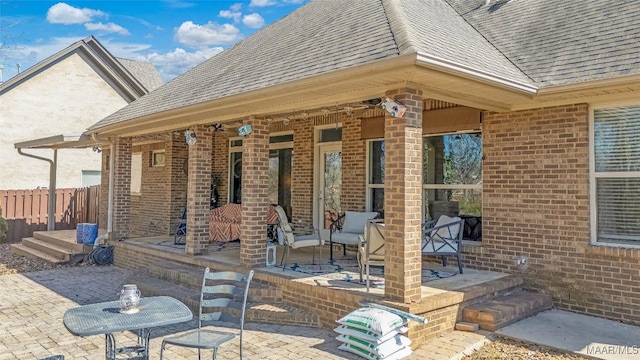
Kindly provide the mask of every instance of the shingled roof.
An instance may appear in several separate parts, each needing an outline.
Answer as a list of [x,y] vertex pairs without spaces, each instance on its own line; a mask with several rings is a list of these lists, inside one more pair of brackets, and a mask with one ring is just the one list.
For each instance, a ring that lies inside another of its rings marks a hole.
[[258,32],[92,126],[92,130],[124,121],[222,98],[413,53],[440,59],[483,73],[538,87],[611,77],[640,72],[638,51],[640,31],[637,26],[640,11],[631,0],[599,3],[576,0],[553,2],[542,0],[511,0],[487,5],[485,0],[312,0],[296,11]]
[[149,92],[154,90],[163,85],[164,83],[157,70],[152,63],[144,62],[121,58],[116,58],[136,79],[142,83],[142,84]]
[[539,88],[635,74],[640,74],[640,3],[636,0],[594,1],[574,0],[551,1],[545,0],[528,0],[494,1],[487,5],[485,0],[446,0],[459,14],[523,72],[534,81]]

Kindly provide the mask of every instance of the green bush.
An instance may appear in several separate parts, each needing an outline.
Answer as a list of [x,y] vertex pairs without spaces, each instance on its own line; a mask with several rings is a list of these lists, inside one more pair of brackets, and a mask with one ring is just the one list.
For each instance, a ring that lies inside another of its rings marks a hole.
[[7,220],[2,217],[2,209],[0,206],[0,242],[6,240],[8,232],[8,224]]

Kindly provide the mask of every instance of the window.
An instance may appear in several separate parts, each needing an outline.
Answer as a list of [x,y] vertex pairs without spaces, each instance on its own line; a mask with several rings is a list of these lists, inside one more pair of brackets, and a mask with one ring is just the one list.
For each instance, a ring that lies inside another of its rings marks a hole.
[[383,140],[376,140],[374,141],[370,141],[368,147],[368,160],[367,201],[367,207],[368,211],[375,211],[381,214],[380,217],[384,218],[384,192],[385,170],[385,144]]
[[161,151],[154,151],[152,152],[151,161],[151,166],[154,167],[159,167],[164,166],[165,162],[165,151],[163,150]]
[[82,170],[82,174],[81,185],[83,187],[87,187],[101,184],[101,171],[89,170]]
[[[289,217],[291,216],[291,180],[293,164],[293,134],[277,134],[270,137],[269,164],[269,179],[267,191],[270,203],[281,205]],[[230,142],[230,171],[229,194],[230,203],[241,203],[242,173],[242,140],[232,139]]]
[[480,133],[460,133],[456,134],[425,137],[423,143],[423,215],[425,219],[438,219],[440,215],[480,217],[482,212],[482,137]]
[[598,109],[593,110],[593,123],[591,129],[591,176],[592,242],[640,245],[640,105],[632,106]]
[[131,194],[141,194],[142,165],[142,153],[133,153],[131,161]]
[[[482,136],[480,132],[424,137],[423,143],[423,220],[437,219],[441,215],[462,216],[465,220],[464,238],[470,240],[481,240],[482,234],[481,218],[482,214]],[[384,140],[373,140],[368,142],[367,177],[367,209],[384,214],[385,151],[385,145]]]

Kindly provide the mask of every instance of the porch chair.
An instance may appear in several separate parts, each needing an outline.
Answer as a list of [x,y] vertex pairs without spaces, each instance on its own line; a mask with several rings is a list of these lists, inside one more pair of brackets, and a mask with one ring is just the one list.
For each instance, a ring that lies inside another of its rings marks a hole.
[[182,213],[181,218],[177,220],[176,226],[174,234],[174,245],[184,245],[186,242],[186,235],[187,227],[186,229],[187,213],[187,209],[185,205]]
[[198,349],[198,359],[201,359],[201,349],[213,349],[213,359],[216,359],[218,348],[223,344],[235,338],[236,334],[232,332],[226,332],[203,328],[203,323],[213,321],[238,322],[240,327],[240,359],[242,359],[243,332],[247,299],[250,284],[254,274],[253,270],[249,271],[248,275],[228,271],[222,272],[213,272],[207,267],[204,271],[199,304],[199,311],[198,328],[175,337],[167,337],[162,342],[160,354],[160,359],[162,360],[166,345],[173,345]]
[[461,246],[464,224],[464,220],[459,217],[450,217],[446,215],[441,215],[438,219],[425,222],[422,226],[422,254],[429,255],[441,256],[442,260],[443,266],[447,266],[447,256],[456,256],[460,275],[463,273],[461,262]]
[[374,220],[369,220],[365,226],[365,231],[363,236],[359,236],[358,257],[358,262],[360,278],[361,283],[363,280],[363,273],[366,272],[366,282],[367,292],[369,292],[370,286],[370,282],[369,275],[370,265],[384,265],[385,252],[384,247],[385,240],[383,232],[384,228],[384,219],[372,219]]
[[277,226],[276,231],[278,234],[279,242],[281,237],[282,239],[281,244],[285,245],[286,249],[283,253],[281,263],[284,272],[290,253],[290,249],[295,249],[313,246],[312,260],[312,264],[315,263],[315,248],[320,246],[319,267],[321,270],[322,258],[322,249],[324,245],[324,240],[322,240],[317,229],[313,234],[305,235],[294,235],[292,228],[289,223],[284,209],[278,204],[275,209],[279,219],[279,223]]
[[365,225],[368,220],[377,218],[380,214],[376,212],[363,212],[347,211],[330,224],[330,260],[333,261],[333,245],[334,243],[343,245],[343,255],[346,255],[346,245],[357,245],[359,241],[359,236],[363,236]]

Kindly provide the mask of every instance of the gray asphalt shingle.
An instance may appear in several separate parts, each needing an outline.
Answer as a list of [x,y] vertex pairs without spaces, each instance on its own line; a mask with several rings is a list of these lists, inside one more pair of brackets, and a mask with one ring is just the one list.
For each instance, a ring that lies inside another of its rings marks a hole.
[[541,0],[494,0],[488,5],[485,0],[312,0],[299,9],[185,73],[92,126],[90,130],[123,121],[302,79],[321,74],[417,52],[446,60],[481,72],[540,87],[544,87],[640,73],[640,3],[636,0],[596,1],[572,0],[555,1]]
[[121,58],[115,58],[150,92],[156,89],[164,84],[164,82],[160,76],[154,65],[148,62],[144,62]]

